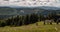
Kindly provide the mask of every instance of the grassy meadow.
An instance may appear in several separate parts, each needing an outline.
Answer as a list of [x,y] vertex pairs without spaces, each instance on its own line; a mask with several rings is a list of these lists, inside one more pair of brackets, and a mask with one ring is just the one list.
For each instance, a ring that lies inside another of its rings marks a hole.
[[0,27],[0,32],[60,32],[60,24],[56,25],[58,24],[54,23],[52,25],[48,24],[44,25],[43,22],[37,22],[38,24],[38,26],[36,26],[36,23],[27,25],[20,26],[14,27],[6,26],[4,27]]

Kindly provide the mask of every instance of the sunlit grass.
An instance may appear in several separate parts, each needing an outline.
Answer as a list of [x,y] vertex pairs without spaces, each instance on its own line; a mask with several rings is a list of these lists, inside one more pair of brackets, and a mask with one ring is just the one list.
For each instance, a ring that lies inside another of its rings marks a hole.
[[27,25],[15,27],[11,27],[7,26],[3,27],[0,27],[0,32],[60,32],[60,24],[56,25],[58,24],[54,23],[52,25],[48,24],[44,25],[43,22],[37,22],[38,24],[38,26],[36,26],[36,23]]

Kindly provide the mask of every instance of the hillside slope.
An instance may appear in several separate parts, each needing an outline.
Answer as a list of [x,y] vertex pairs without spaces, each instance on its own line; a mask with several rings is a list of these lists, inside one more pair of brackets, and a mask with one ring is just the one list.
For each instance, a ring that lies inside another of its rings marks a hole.
[[60,15],[60,8],[58,7],[50,7],[46,6],[36,7],[20,7],[16,6],[18,7],[0,7],[0,17],[4,18],[5,17],[6,19],[7,16],[18,15],[23,15],[35,13],[40,14],[40,13],[46,15],[50,12],[54,13],[55,11],[58,15],[59,12]]
[[36,23],[34,24],[27,25],[15,27],[10,27],[8,26],[4,27],[0,27],[0,31],[3,32],[60,32],[60,24],[58,25],[54,23],[52,24],[54,25],[48,25],[50,24],[43,25],[43,22],[37,22],[38,24],[38,26],[36,26]]

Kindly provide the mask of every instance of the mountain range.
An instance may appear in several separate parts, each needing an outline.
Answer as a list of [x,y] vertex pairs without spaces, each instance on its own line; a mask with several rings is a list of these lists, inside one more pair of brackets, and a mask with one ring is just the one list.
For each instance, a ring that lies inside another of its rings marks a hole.
[[2,6],[4,7],[0,7],[0,18],[5,18],[9,17],[13,15],[15,16],[16,15],[23,15],[35,13],[40,14],[41,13],[45,15],[46,15],[50,12],[54,13],[55,12],[60,13],[60,7],[52,7],[46,6],[34,7],[22,7],[18,6],[14,7],[16,6],[11,7],[10,5],[10,7],[6,6]]

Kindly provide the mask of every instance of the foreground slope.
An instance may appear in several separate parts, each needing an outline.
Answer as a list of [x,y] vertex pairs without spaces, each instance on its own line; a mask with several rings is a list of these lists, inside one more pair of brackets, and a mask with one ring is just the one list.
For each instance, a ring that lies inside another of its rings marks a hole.
[[37,22],[38,24],[38,26],[36,26],[36,23],[28,25],[21,26],[15,27],[10,27],[8,26],[4,27],[0,27],[0,32],[60,32],[60,24],[58,25],[55,23],[52,24],[54,25],[48,25],[50,24],[44,25],[43,26],[43,22]]

